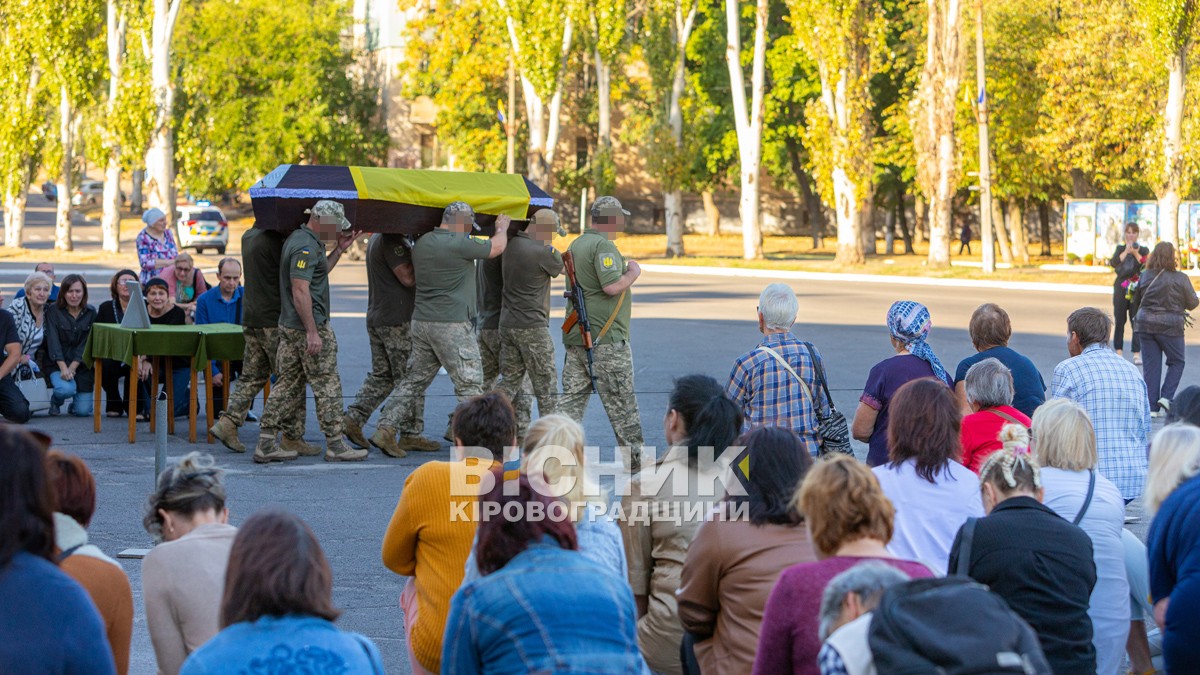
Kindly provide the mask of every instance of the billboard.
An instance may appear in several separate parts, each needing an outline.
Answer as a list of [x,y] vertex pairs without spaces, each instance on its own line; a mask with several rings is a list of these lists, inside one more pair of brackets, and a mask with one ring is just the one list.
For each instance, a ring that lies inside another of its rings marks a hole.
[[1089,255],[1094,255],[1096,250],[1096,212],[1097,204],[1093,201],[1069,201],[1066,208],[1065,237],[1065,251],[1068,256],[1073,255],[1081,259]]
[[1126,214],[1127,221],[1137,223],[1141,229],[1141,233],[1139,237],[1139,243],[1150,248],[1158,241],[1164,239],[1161,228],[1158,222],[1158,203],[1151,201],[1138,201],[1129,203]]
[[1126,205],[1124,201],[1116,200],[1097,201],[1096,212],[1096,220],[1097,224],[1096,233],[1095,254],[1097,258],[1107,260],[1115,250],[1124,240],[1124,228],[1126,212]]

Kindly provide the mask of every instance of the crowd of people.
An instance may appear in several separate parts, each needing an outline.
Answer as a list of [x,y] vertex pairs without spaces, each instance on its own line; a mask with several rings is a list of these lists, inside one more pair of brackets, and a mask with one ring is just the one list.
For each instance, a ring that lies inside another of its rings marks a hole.
[[[240,323],[246,332],[246,356],[227,376],[234,386],[212,431],[231,450],[246,452],[237,435],[256,396],[273,376],[253,460],[265,464],[323,452],[327,461],[361,461],[371,445],[393,457],[442,447],[424,432],[423,394],[440,367],[448,371],[460,401],[448,421],[449,461],[425,461],[407,477],[381,541],[381,565],[407,579],[399,599],[412,672],[803,673],[829,675],[879,672],[1200,673],[1200,386],[1180,390],[1183,312],[1200,304],[1188,281],[1174,278],[1174,252],[1160,243],[1139,271],[1134,325],[1143,357],[1168,360],[1165,383],[1147,361],[1144,374],[1110,346],[1114,320],[1102,310],[1084,307],[1066,317],[1067,357],[1055,367],[1049,388],[1032,362],[1009,345],[1013,329],[1006,310],[990,302],[975,310],[968,329],[976,353],[949,371],[928,342],[931,314],[922,304],[902,299],[885,316],[894,354],[872,367],[850,422],[841,417],[827,391],[821,352],[793,332],[800,305],[791,287],[771,283],[758,298],[759,343],[737,359],[724,382],[699,373],[676,378],[663,415],[664,449],[643,449],[628,337],[631,290],[640,270],[611,243],[627,214],[608,196],[591,205],[592,227],[571,246],[567,260],[548,243],[558,222],[544,210],[521,232],[500,216],[494,237],[473,236],[474,211],[459,201],[446,209],[441,227],[415,241],[375,234],[367,246],[371,372],[350,408],[343,410],[327,275],[357,234],[336,202],[317,202],[307,223],[290,236],[253,228],[243,240],[243,260],[222,260],[218,285],[204,292],[193,262],[172,249],[170,233],[148,220],[140,278],[152,320]],[[335,628],[331,569],[312,530],[294,514],[270,509],[231,525],[223,473],[211,457],[192,452],[163,473],[148,501],[143,525],[159,542],[142,564],[146,625],[161,673],[230,672],[325,662],[338,672],[383,672],[380,651],[367,638]],[[87,540],[96,484],[82,459],[49,449],[49,440],[12,425],[0,428],[0,633],[0,672],[126,672],[132,628],[132,593],[122,570]],[[113,276],[110,302],[91,312],[83,279],[69,275],[58,289],[41,265],[13,310],[5,366],[57,367],[51,403],[83,405],[85,323],[120,317],[128,310],[130,269]],[[628,479],[610,491],[597,487],[580,422],[593,385],[608,413]],[[592,334],[567,333],[560,391],[548,326],[550,280],[567,269],[581,290]],[[326,448],[303,441],[305,387],[312,388]],[[1125,528],[1127,506],[1140,498],[1152,520],[1146,545]],[[122,415],[119,380],[105,382],[107,414]],[[136,383],[164,364],[146,360],[123,374]],[[868,444],[864,462],[846,453],[846,435]],[[1168,424],[1151,439],[1151,417],[1162,413]],[[382,412],[370,438],[362,428],[381,404]],[[482,477],[468,494],[460,488],[463,475]]]

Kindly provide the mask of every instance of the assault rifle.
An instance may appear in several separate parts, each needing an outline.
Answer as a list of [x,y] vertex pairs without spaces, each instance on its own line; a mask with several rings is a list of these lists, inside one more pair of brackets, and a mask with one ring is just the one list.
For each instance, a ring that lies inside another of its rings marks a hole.
[[562,330],[565,336],[577,327],[581,335],[587,358],[587,369],[591,384],[591,391],[596,392],[596,380],[594,372],[593,347],[591,330],[585,303],[583,290],[578,284],[573,257],[569,250],[562,254],[565,271],[569,282],[567,289],[563,296],[571,302],[573,309],[566,317],[562,326]]

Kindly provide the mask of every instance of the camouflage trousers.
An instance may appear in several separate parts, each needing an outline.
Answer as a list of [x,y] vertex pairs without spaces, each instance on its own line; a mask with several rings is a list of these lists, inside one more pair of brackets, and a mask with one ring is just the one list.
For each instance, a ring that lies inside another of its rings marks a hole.
[[[416,415],[418,399],[423,403],[425,392],[436,376],[440,367],[445,368],[451,379],[458,402],[481,394],[483,381],[479,350],[470,322],[447,323],[418,321],[413,320],[410,327],[411,353],[406,372],[400,384],[391,394],[377,425],[399,428],[403,435],[417,435],[423,432],[423,419]],[[405,428],[405,420],[409,420],[410,428]]]
[[[640,452],[644,441],[634,385],[632,354],[628,341],[595,345],[593,352],[597,391],[611,424],[626,466],[632,471],[640,471]],[[586,351],[582,346],[567,346],[562,375],[562,392],[557,411],[581,423],[590,399],[591,385],[588,373]]]
[[531,414],[531,393],[530,380],[523,375],[512,379],[509,382],[520,382],[520,387],[507,384],[501,379],[505,366],[502,333],[499,329],[480,329],[477,337],[481,358],[483,378],[483,388],[485,392],[498,389],[506,393],[514,407],[518,429],[518,436],[523,436],[530,422]]
[[[371,355],[371,369],[359,390],[354,401],[347,410],[347,414],[361,425],[366,423],[372,414],[400,384],[406,371],[411,352],[410,323],[396,326],[367,327]],[[422,419],[424,410],[424,398],[420,397],[414,404],[416,419]],[[392,398],[389,404],[398,405],[399,398]]]
[[[557,407],[558,387],[556,367],[554,361],[554,348],[548,327],[534,328],[506,328],[500,330],[501,352],[500,362],[501,378],[497,386],[517,402],[518,420],[520,425],[520,411],[523,404],[528,419],[530,407],[530,388],[537,399],[539,416],[553,414]],[[523,437],[527,424],[519,427]]]
[[[238,427],[242,426],[254,399],[264,388],[272,374],[276,372],[276,358],[279,342],[279,330],[276,326],[264,328],[243,328],[245,344],[241,375],[231,383],[232,389],[227,406],[219,415],[229,419]],[[304,431],[304,417],[302,413],[297,419],[285,420],[284,433],[290,438],[302,438]]]
[[343,401],[342,388],[337,366],[337,341],[333,331],[327,323],[317,328],[323,344],[317,356],[306,355],[306,336],[304,331],[283,327],[279,328],[279,345],[276,358],[278,377],[275,388],[266,405],[260,423],[260,432],[265,435],[298,421],[302,426],[305,416],[305,382],[311,387],[315,399],[317,416],[323,434],[328,438],[341,438],[343,434]]

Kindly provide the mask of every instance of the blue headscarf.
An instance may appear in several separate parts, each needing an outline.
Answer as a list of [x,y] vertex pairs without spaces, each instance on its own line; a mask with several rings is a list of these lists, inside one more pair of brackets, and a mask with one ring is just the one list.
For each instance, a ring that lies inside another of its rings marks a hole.
[[942,364],[926,341],[931,325],[930,313],[924,305],[913,301],[897,301],[890,307],[887,317],[887,324],[893,338],[903,343],[911,354],[929,363],[935,376],[945,382],[949,380],[948,374]]

